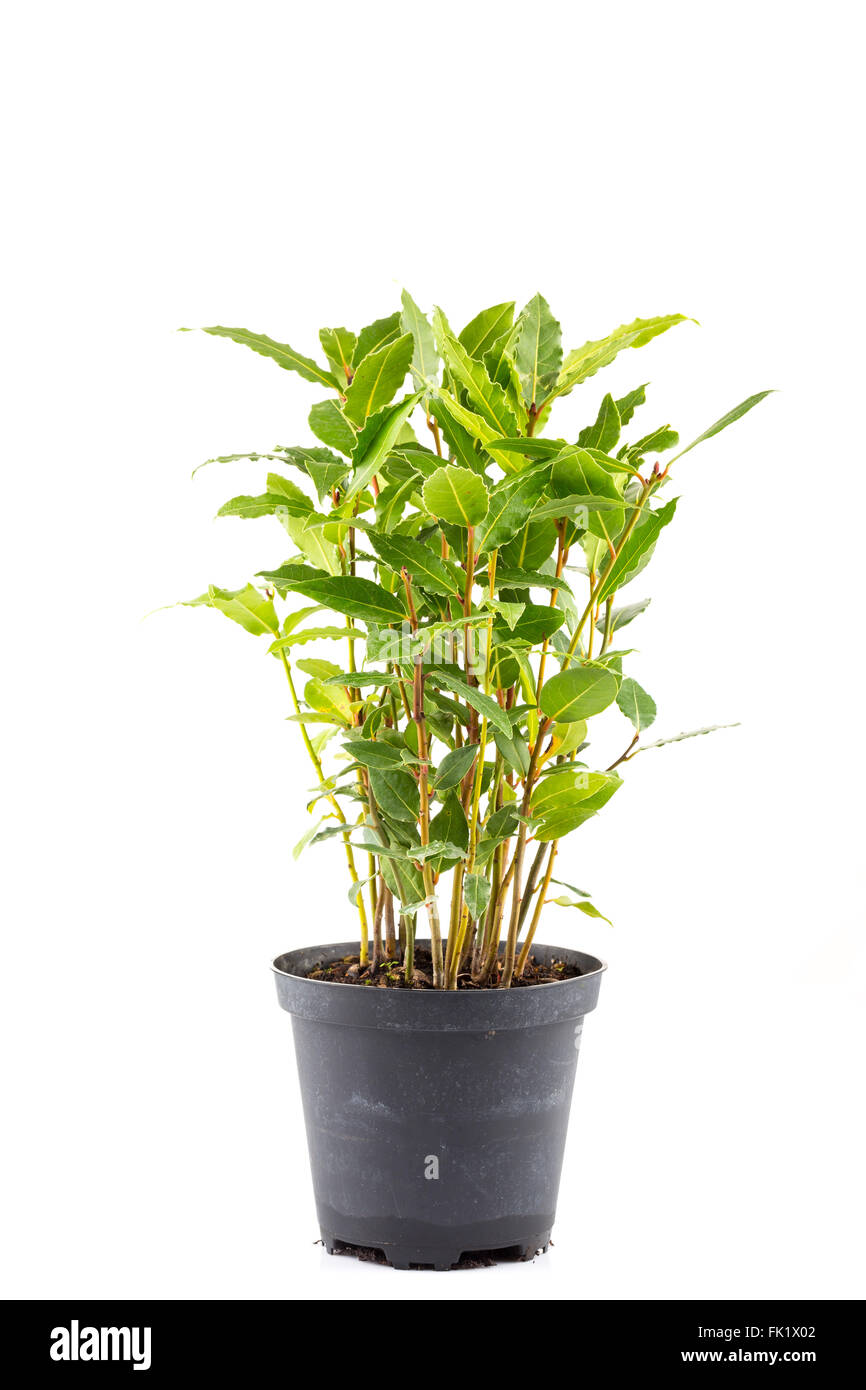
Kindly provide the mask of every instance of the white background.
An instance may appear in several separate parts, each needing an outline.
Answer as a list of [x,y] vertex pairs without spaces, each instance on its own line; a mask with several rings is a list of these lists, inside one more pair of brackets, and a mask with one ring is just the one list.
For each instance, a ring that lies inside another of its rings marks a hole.
[[[2,950],[3,1290],[9,1296],[511,1299],[862,1296],[862,762],[861,407],[864,374],[858,15],[853,3],[440,4],[85,4],[10,8],[4,41],[4,531],[5,936]],[[260,488],[254,464],[189,472],[211,454],[303,441],[315,389],[233,344],[173,331],[180,325],[240,324],[314,352],[320,324],[359,325],[394,310],[404,283],[425,309],[440,301],[458,326],[488,302],[546,294],[572,347],[634,317],[680,311],[697,317],[588,383],[561,410],[558,430],[572,432],[593,413],[603,392],[651,381],[646,428],[670,420],[688,439],[756,389],[780,392],[677,467],[680,513],[630,597],[653,594],[631,669],[659,702],[658,734],[739,718],[744,727],[638,758],[617,801],[564,848],[562,875],[590,889],[616,929],[552,908],[544,937],[602,954],[611,966],[585,1033],[553,1252],[529,1266],[447,1275],[396,1272],[323,1256],[317,1238],[287,1016],[278,1010],[267,964],[279,950],[350,934],[341,854],[327,845],[292,863],[310,780],[278,671],[254,640],[211,611],[152,610],[286,558],[277,524],[210,520],[225,496]]]

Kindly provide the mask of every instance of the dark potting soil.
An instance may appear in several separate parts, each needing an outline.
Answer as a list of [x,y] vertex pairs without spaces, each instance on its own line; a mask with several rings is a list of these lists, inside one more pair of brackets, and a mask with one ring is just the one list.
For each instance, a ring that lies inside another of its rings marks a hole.
[[[417,949],[415,955],[415,966],[412,984],[407,986],[403,967],[398,960],[384,962],[374,971],[368,964],[362,967],[357,954],[330,961],[320,961],[307,972],[306,978],[332,982],[383,988],[433,989],[433,965],[429,950]],[[583,972],[576,966],[554,960],[549,963],[540,963],[530,954],[522,976],[513,978],[511,987],[524,987],[554,982],[579,976]],[[499,983],[501,963],[497,963],[493,974],[484,987],[473,983],[469,972],[459,974],[457,981],[457,989],[495,988]]]

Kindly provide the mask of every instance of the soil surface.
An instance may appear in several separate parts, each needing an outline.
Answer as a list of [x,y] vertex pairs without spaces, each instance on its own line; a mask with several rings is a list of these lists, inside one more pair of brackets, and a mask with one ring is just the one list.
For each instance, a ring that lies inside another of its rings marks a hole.
[[[411,985],[407,985],[403,966],[397,960],[384,962],[374,970],[368,965],[361,967],[358,954],[330,961],[322,960],[307,972],[307,978],[331,982],[382,988],[433,989],[433,967],[430,952],[419,948],[415,955],[415,969]],[[512,988],[544,984],[577,977],[582,973],[577,966],[554,960],[549,963],[540,963],[530,954],[522,976],[513,978]],[[468,972],[458,975],[457,989],[495,988],[498,984],[501,966],[498,962],[493,974],[484,986],[474,984]]]

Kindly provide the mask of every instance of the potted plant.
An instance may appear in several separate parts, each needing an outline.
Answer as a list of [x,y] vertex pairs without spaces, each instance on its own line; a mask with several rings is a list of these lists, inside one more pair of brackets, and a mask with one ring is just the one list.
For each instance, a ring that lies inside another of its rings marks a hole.
[[[457,334],[438,308],[429,321],[406,292],[400,310],[356,332],[340,327],[321,330],[322,362],[260,334],[220,326],[203,330],[246,346],[327,393],[309,411],[313,442],[240,457],[266,466],[265,490],[228,500],[219,516],[277,519],[289,537],[291,556],[235,592],[212,586],[192,603],[217,609],[259,639],[287,685],[291,714],[311,764],[310,827],[293,853],[336,839],[347,868],[349,905],[358,932],[337,928],[338,942],[287,952],[274,961],[279,1001],[292,1014],[320,1224],[325,1244],[375,1247],[392,1265],[450,1267],[469,1251],[515,1249],[527,1257],[549,1242],[583,1016],[596,1004],[604,963],[582,952],[537,944],[543,908],[549,901],[601,917],[587,892],[564,881],[562,843],[620,791],[624,766],[642,751],[671,741],[641,742],[657,711],[652,698],[626,671],[621,635],[650,602],[619,597],[646,566],[678,503],[666,492],[673,463],[750,410],[767,392],[750,396],[683,449],[668,424],[645,431],[632,424],[646,388],[596,401],[574,442],[551,434],[551,408],[628,348],[638,348],[685,320],[681,314],[637,320],[563,355],[560,326],[539,294],[516,316],[513,302],[482,310]],[[617,705],[627,728],[618,748],[598,754],[591,722]]]

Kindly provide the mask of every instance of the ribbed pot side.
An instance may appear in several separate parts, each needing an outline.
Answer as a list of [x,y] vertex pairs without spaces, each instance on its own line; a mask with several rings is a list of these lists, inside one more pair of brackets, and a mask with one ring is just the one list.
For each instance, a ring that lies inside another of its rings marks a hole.
[[514,1250],[527,1259],[548,1245],[553,1224],[583,1017],[596,1006],[604,963],[574,950],[537,946],[532,952],[539,961],[562,960],[584,972],[575,978],[531,987],[450,992],[386,989],[306,979],[303,974],[319,962],[358,953],[357,941],[290,951],[273,962],[279,1002],[291,1014],[321,1235],[329,1253],[346,1244],[379,1249],[394,1268],[424,1265],[448,1270],[469,1252]]

